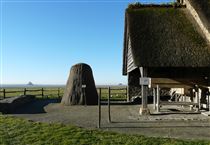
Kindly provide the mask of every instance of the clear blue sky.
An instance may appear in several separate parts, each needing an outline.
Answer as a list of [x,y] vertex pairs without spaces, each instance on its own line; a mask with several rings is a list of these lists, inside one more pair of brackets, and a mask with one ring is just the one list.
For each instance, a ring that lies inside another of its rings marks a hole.
[[[0,83],[7,84],[25,84],[31,81],[35,84],[65,84],[69,74],[70,67],[75,64],[81,62],[87,63],[92,67],[96,84],[110,84],[127,83],[127,77],[122,75],[122,56],[123,42],[124,20],[124,11],[128,4],[136,1],[131,1],[115,0],[111,1],[101,0],[88,1],[75,0],[57,1],[27,0],[23,1],[13,0],[1,0],[1,43],[0,68],[1,78]],[[153,3],[162,3],[172,1],[170,0],[144,0],[144,2]]]

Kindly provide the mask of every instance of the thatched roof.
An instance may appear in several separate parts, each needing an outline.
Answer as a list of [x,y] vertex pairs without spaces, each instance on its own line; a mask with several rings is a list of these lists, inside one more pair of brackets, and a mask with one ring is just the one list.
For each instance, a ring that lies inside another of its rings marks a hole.
[[189,1],[193,6],[197,12],[198,12],[200,17],[204,23],[207,27],[210,33],[210,0],[189,0]]
[[210,47],[207,42],[205,38],[198,32],[194,24],[191,20],[187,15],[185,8],[161,7],[147,7],[133,8],[129,7],[126,11],[125,16],[125,25],[124,48],[124,66],[123,70],[126,75],[126,62],[127,60],[126,55],[128,47],[127,42],[130,38],[131,45],[131,49],[134,61],[135,66],[150,67],[206,67],[210,68]]

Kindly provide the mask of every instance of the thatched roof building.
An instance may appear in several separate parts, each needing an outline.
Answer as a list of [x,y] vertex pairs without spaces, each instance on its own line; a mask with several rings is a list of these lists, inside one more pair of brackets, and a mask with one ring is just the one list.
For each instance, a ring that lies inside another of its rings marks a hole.
[[189,0],[189,1],[199,15],[204,24],[207,28],[210,33],[210,0]]
[[[169,78],[188,85],[199,84],[197,85],[208,86],[210,74],[210,47],[207,36],[203,34],[200,27],[187,7],[189,5],[152,5],[130,4],[125,12],[124,46],[123,53],[123,75],[128,75],[128,85],[138,86],[131,82],[135,79],[137,84],[140,74],[138,68],[141,67],[148,68],[147,76],[153,78]],[[189,0],[192,6],[196,5],[195,9],[198,11],[199,16],[201,15],[202,24],[203,22],[210,31],[210,0],[202,0],[202,2],[197,0]]]

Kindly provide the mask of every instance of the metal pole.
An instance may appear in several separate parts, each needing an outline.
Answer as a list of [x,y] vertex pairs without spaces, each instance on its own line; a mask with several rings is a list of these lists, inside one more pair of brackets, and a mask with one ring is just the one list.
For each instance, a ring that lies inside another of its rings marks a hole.
[[153,100],[154,110],[156,110],[156,91],[154,87],[153,89]]
[[110,96],[111,94],[110,87],[108,87],[108,122],[111,123],[111,119],[110,110]]
[[157,85],[157,112],[160,112],[160,94],[159,85]]
[[98,111],[99,115],[97,116],[99,117],[98,120],[98,128],[102,127],[100,126],[101,124],[101,101],[100,103],[101,97],[101,88],[99,88],[98,102]]

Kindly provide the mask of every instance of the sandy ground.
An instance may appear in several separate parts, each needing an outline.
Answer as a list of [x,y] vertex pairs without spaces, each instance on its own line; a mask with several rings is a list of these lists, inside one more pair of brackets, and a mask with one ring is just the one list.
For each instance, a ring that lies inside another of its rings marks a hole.
[[[155,114],[147,116],[140,116],[138,112],[139,112],[140,105],[128,105],[116,104],[111,106],[111,123],[108,123],[108,109],[107,105],[102,105],[101,111],[102,115],[101,122],[101,130],[113,131],[116,132],[132,134],[138,134],[153,137],[168,137],[184,139],[205,139],[210,140],[210,117],[205,116],[200,114],[191,113],[189,114],[182,112],[183,108],[175,106],[170,106],[173,113],[170,114],[169,108],[161,108],[162,112],[168,112],[161,114]],[[56,100],[38,100],[36,101],[16,110],[15,114],[10,114],[10,115],[35,121],[42,122],[70,124],[90,129],[97,129],[98,123],[98,106],[63,106]],[[148,105],[152,112],[154,111],[152,105]]]

